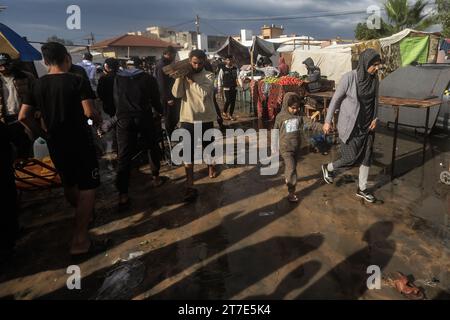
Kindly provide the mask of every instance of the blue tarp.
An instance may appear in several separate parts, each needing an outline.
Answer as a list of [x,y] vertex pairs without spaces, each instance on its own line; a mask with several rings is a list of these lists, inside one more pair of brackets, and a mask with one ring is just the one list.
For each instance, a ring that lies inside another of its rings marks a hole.
[[5,38],[20,55],[20,60],[25,61],[31,61],[42,60],[42,54],[38,51],[26,40],[4,24],[0,23],[0,31],[1,35]]

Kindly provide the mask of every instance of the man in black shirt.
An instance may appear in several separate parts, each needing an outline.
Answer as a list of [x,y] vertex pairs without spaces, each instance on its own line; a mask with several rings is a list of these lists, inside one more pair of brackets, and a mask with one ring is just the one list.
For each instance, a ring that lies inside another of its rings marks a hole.
[[49,67],[49,73],[38,80],[34,83],[30,100],[26,107],[21,110],[19,118],[26,125],[33,119],[33,106],[37,108],[42,114],[45,126],[45,135],[52,160],[63,181],[66,198],[70,204],[76,208],[75,228],[70,251],[72,255],[77,257],[97,252],[106,248],[90,240],[88,232],[88,226],[92,220],[96,190],[100,183],[99,168],[91,131],[88,122],[89,118],[94,125],[99,125],[101,121],[100,115],[94,109],[90,84],[82,77],[69,73],[71,62],[65,47],[58,43],[51,42],[41,46],[45,62]]
[[113,93],[115,77],[119,69],[119,64],[117,60],[113,58],[109,58],[105,60],[104,67],[104,75],[99,79],[97,89],[97,93],[99,98],[103,104],[103,111],[111,117],[114,117],[116,113],[116,108],[114,104]]
[[116,78],[114,88],[114,102],[117,108],[116,116],[117,120],[118,163],[117,187],[119,191],[119,205],[124,208],[130,204],[128,194],[129,180],[132,158],[136,153],[138,134],[145,143],[145,148],[149,151],[154,181],[154,186],[159,186],[162,184],[159,175],[161,156],[161,151],[158,145],[153,116],[152,107],[160,114],[162,114],[162,110],[158,86],[155,78],[141,69],[141,60],[136,58],[128,69],[118,72]]
[[158,84],[159,90],[161,97],[161,101],[164,113],[165,122],[165,126],[167,131],[170,136],[177,125],[179,121],[180,114],[181,100],[176,98],[172,94],[172,89],[175,79],[165,74],[163,70],[164,67],[174,62],[176,57],[177,52],[173,47],[169,46],[164,52],[161,60],[157,64],[155,70],[155,74]]
[[[233,57],[230,55],[225,58],[225,65],[220,69],[218,77],[218,88],[220,93],[224,92],[225,98],[224,110],[222,115],[224,119],[235,121],[235,119],[233,116],[234,111],[236,102],[237,90],[237,83],[238,71],[237,67],[233,65]],[[229,108],[229,113],[227,112]]]

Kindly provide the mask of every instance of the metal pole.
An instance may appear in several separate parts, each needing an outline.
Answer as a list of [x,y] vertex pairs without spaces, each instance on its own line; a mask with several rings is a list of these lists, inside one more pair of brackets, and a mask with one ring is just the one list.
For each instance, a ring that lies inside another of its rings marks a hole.
[[[253,45],[250,53],[251,57],[250,56],[251,62],[251,72],[252,82],[254,85],[254,54]],[[251,90],[251,88],[250,87],[251,92],[250,90],[251,108],[251,112],[254,112],[254,114],[257,114],[257,112],[255,112],[254,103],[254,99],[253,92],[255,92]]]
[[394,135],[393,144],[391,168],[391,181],[394,180],[395,176],[395,161],[396,155],[397,141],[398,133],[399,113],[399,106],[393,106],[395,109],[395,120]]

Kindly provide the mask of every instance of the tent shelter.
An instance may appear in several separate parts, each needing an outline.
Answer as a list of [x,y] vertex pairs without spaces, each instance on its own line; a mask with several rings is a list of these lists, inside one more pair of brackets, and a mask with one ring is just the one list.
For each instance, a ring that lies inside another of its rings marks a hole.
[[251,52],[253,56],[254,61],[256,61],[259,55],[260,56],[269,57],[269,58],[277,54],[277,51],[281,44],[266,41],[258,37],[253,37],[253,43],[251,48]]
[[236,40],[229,36],[227,40],[224,44],[215,54],[221,57],[224,57],[228,55],[232,55],[237,63],[240,65],[243,65],[250,64],[250,54],[248,48]]
[[[350,44],[342,45],[334,45],[313,51],[295,50],[293,57],[292,70],[304,74],[306,70],[302,64],[307,57],[311,57],[321,69],[323,75],[338,83],[343,74],[356,68],[359,56],[359,54],[368,48],[372,48],[381,53],[381,56],[384,61],[385,69],[380,72],[380,77],[384,78],[399,68],[410,64],[414,62],[423,63],[435,63],[437,59],[439,42],[439,34],[422,32],[409,29],[405,30],[386,38],[372,40]],[[336,64],[343,64],[340,66],[332,66]]]
[[321,70],[322,75],[327,76],[328,80],[334,80],[337,85],[343,74],[351,70],[352,70],[352,55],[351,48],[344,48],[328,49],[323,49],[310,51],[308,50],[298,50],[294,51],[292,62],[291,70],[299,73],[300,74],[307,74],[307,71],[303,61],[310,57],[312,58],[316,66],[318,66]]

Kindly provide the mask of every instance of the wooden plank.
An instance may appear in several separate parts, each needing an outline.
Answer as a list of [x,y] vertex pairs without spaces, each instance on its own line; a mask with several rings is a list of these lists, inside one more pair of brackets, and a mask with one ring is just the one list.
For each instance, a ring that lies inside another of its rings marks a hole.
[[163,72],[167,75],[173,78],[181,78],[185,76],[191,72],[192,68],[189,62],[189,59],[185,59],[178,62],[168,65],[163,68]]
[[328,98],[332,98],[334,95],[334,91],[323,91],[325,92],[320,92],[310,93],[307,95],[313,97]]
[[443,102],[439,99],[433,99],[425,100],[415,99],[405,98],[389,97],[381,96],[379,99],[380,104],[391,106],[411,107],[418,108],[428,108],[439,105]]

